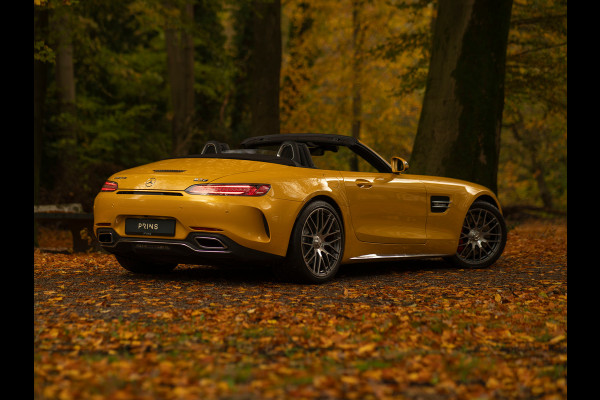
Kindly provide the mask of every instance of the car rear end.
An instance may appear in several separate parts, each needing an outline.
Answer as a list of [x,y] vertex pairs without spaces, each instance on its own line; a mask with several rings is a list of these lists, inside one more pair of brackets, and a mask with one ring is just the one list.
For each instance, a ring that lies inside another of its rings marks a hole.
[[[94,205],[94,229],[101,246],[109,252],[126,257],[165,262],[186,263],[211,263],[235,259],[252,260],[270,260],[284,257],[287,244],[272,238],[286,234],[282,215],[286,215],[286,201],[275,199],[270,183],[258,179],[267,170],[291,167],[245,160],[226,160],[215,158],[196,159],[185,158],[166,160],[119,172],[109,178],[96,198]],[[246,178],[253,177],[259,180],[239,182],[234,177],[240,174]]]

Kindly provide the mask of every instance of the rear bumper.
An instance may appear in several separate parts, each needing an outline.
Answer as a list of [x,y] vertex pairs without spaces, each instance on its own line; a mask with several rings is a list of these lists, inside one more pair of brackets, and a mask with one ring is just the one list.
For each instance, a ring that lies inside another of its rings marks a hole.
[[160,240],[170,242],[174,240],[191,245],[197,251],[194,241],[188,239],[191,234],[210,235],[209,233],[218,233],[242,247],[259,252],[286,256],[291,230],[302,203],[283,199],[278,199],[269,194],[258,197],[232,196],[208,196],[190,195],[184,192],[175,192],[179,195],[148,195],[149,191],[145,194],[130,194],[119,192],[102,192],[97,195],[94,205],[94,231],[98,237],[101,230],[111,228],[121,238],[135,239],[140,236],[146,241],[151,238],[140,235],[127,234],[126,224],[127,218],[175,219],[175,235],[171,237],[167,236],[160,236]]
[[204,232],[190,233],[183,239],[148,238],[138,237],[122,237],[113,228],[97,228],[97,237],[103,249],[113,254],[125,256],[132,258],[147,259],[156,262],[187,264],[230,264],[234,262],[254,262],[267,263],[281,261],[284,257],[269,253],[259,251],[245,247],[239,244],[222,234]]

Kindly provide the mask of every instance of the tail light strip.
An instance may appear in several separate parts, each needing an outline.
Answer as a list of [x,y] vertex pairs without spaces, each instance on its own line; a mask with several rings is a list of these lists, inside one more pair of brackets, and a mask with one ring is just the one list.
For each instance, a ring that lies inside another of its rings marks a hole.
[[[186,193],[194,195],[210,195],[233,196],[262,196],[269,192],[271,186],[267,184],[199,184],[188,187],[185,191]],[[100,190],[103,192],[115,192],[118,188],[118,183],[113,181],[106,181]],[[127,192],[127,194],[139,194],[135,191]],[[118,192],[122,194],[126,192]],[[150,192],[153,194],[156,192]]]
[[270,190],[271,186],[267,184],[199,184],[197,185],[192,185],[185,190],[188,194],[199,195],[211,195],[234,196],[263,196]]
[[118,188],[118,183],[113,181],[106,181],[102,187],[101,190],[103,192],[109,192],[116,191]]

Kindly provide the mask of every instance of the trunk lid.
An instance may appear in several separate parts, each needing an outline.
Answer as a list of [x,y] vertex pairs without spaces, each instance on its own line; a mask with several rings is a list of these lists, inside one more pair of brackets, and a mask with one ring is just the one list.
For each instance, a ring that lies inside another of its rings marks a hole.
[[226,176],[260,170],[273,165],[268,163],[254,161],[211,158],[179,158],[159,161],[122,171],[113,175],[108,179],[118,183],[118,190],[141,190],[164,191],[182,191],[194,184],[209,183],[215,180]]

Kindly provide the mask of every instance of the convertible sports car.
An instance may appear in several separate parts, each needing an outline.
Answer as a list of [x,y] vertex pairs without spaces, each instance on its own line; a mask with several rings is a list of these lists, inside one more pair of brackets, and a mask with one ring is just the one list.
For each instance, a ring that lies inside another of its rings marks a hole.
[[201,154],[168,159],[121,171],[109,177],[94,201],[94,228],[96,236],[104,249],[114,254],[121,265],[130,271],[149,273],[170,271],[178,264],[211,264],[234,261],[268,263],[298,279],[317,283],[329,280],[336,274],[341,264],[347,263],[420,257],[443,257],[464,268],[481,268],[491,265],[499,258],[505,246],[507,230],[497,198],[490,190],[479,185],[453,179],[406,174],[408,163],[397,156],[389,163],[363,143],[349,136],[322,134],[278,134],[245,139],[235,151],[226,144],[213,141],[206,143]]

